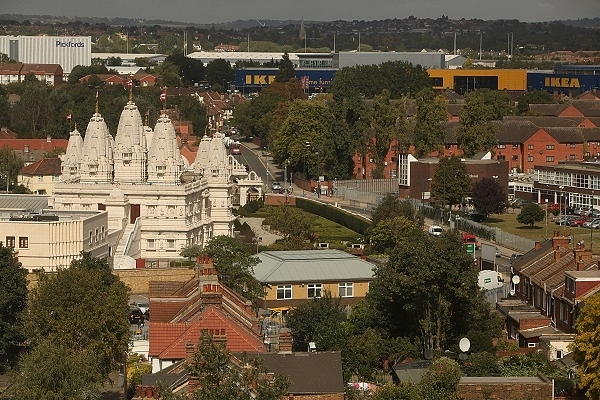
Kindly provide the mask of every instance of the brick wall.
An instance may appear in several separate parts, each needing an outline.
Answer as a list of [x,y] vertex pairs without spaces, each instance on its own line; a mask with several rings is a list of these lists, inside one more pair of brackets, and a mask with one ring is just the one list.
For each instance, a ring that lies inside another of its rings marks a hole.
[[186,268],[162,268],[156,269],[151,269],[119,270],[114,271],[126,285],[130,287],[132,294],[139,294],[148,295],[149,281],[179,281],[184,282],[194,277],[194,270]]
[[486,400],[490,399],[501,400],[532,399],[539,400],[553,400],[552,382],[545,379],[537,383],[510,382],[510,378],[507,378],[507,381],[503,383],[481,382],[483,383],[459,383],[457,390],[458,398],[465,400]]

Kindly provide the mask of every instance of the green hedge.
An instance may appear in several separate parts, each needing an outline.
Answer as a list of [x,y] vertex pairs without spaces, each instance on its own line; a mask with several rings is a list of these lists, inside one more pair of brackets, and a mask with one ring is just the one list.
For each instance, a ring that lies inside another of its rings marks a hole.
[[296,207],[334,222],[346,227],[362,235],[364,235],[371,225],[370,221],[363,217],[354,215],[342,209],[329,205],[323,204],[302,198],[296,198]]

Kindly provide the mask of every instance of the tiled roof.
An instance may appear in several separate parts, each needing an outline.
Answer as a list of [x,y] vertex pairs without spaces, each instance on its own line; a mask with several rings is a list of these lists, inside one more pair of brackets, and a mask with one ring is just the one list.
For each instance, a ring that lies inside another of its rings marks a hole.
[[458,116],[463,108],[465,107],[465,104],[463,103],[459,103],[461,104],[447,104],[446,109],[449,114],[453,116]]
[[596,100],[573,100],[570,104],[574,107],[579,111],[586,117],[600,117],[600,101]]
[[183,145],[180,149],[180,154],[187,159],[190,165],[194,163],[196,156],[196,152],[193,152],[187,145]]
[[539,127],[574,127],[578,126],[586,117],[567,117],[545,116],[505,116],[503,121],[530,121],[535,125]]
[[309,395],[343,393],[345,389],[342,369],[341,352],[337,351],[330,352],[292,353],[291,354],[271,353],[265,353],[252,355],[252,357],[259,357],[262,361],[262,365],[270,372],[283,376],[288,376],[292,383],[289,392],[296,396]]
[[20,172],[21,175],[35,175],[39,176],[44,175],[61,175],[61,160],[58,158],[43,158],[33,163],[22,168]]
[[41,150],[46,152],[50,152],[56,148],[64,149],[66,151],[68,144],[68,139],[29,139],[4,139],[0,140],[0,148],[7,147],[13,150],[18,150],[23,151],[27,146],[30,151],[37,150]]
[[600,128],[590,128],[568,127],[548,127],[543,129],[560,143],[582,143],[585,141],[600,142]]
[[567,108],[567,104],[557,104],[553,103],[551,104],[530,104],[529,109],[530,113],[534,115],[549,116],[559,116],[561,112]]
[[524,120],[514,120],[493,121],[496,127],[496,135],[498,142],[502,144],[507,143],[519,144],[523,143],[541,129],[530,121]]
[[62,74],[62,67],[58,64],[23,64],[23,68],[21,70],[21,74],[24,75],[29,73],[40,74],[38,73],[51,74]]
[[149,355],[163,359],[175,360],[185,358],[186,354],[185,344],[189,342],[196,344],[200,340],[202,329],[224,329],[227,337],[227,348],[233,352],[266,352],[260,336],[236,324],[221,310],[213,306],[208,306],[192,323],[155,323],[151,320],[149,325],[150,335],[150,342]]

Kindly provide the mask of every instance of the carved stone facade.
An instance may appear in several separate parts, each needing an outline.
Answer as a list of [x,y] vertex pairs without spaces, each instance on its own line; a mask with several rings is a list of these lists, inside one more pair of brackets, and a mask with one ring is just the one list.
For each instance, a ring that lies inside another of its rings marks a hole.
[[144,125],[137,106],[130,100],[122,112],[114,140],[103,118],[97,109],[90,120],[83,140],[76,129],[72,132],[62,168],[61,182],[54,189],[54,208],[58,210],[104,210],[108,211],[109,229],[121,233],[113,236],[119,239],[110,245],[115,269],[136,268],[136,259],[153,260],[177,259],[182,248],[192,244],[206,245],[213,236],[224,235],[233,236],[232,196],[255,187],[262,187],[262,182],[253,171],[246,172],[244,166],[226,153],[221,134],[203,138],[194,164],[188,166],[179,151],[175,129],[166,112],[161,115],[153,129]]

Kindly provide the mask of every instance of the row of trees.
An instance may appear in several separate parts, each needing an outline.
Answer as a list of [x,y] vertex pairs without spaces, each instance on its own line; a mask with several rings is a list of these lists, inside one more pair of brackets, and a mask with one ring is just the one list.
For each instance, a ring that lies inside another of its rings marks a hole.
[[[258,97],[234,109],[234,123],[247,136],[261,138],[277,161],[288,164],[295,171],[305,171],[309,177],[315,177],[319,172],[327,174],[330,178],[349,179],[355,175],[353,156],[369,157],[375,164],[373,178],[382,178],[386,160],[391,149],[397,153],[413,150],[418,157],[443,152],[444,146],[451,137],[445,126],[447,117],[445,100],[434,93],[426,70],[403,62],[387,62],[380,65],[346,67],[336,73],[330,88],[331,94],[308,101],[296,79],[277,82],[264,89]],[[549,103],[553,101],[549,94],[537,92],[523,94],[519,101],[519,109],[513,105],[507,93],[485,89],[480,89],[466,95],[464,107],[460,115],[460,125],[454,136],[466,158],[481,150],[492,151],[497,143],[494,120],[501,120],[504,116],[526,112],[528,103]],[[415,103],[417,111],[413,118],[406,119],[406,110]]]

